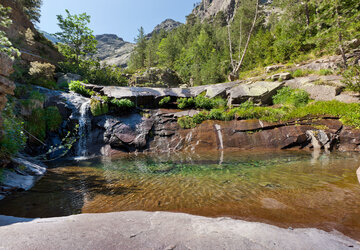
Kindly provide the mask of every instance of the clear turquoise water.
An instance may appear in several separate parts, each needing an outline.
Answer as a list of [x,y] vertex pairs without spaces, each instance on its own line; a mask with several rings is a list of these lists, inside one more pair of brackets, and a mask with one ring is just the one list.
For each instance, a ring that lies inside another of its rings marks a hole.
[[81,213],[95,213],[134,210],[182,212],[206,216],[225,216],[254,221],[260,221],[286,227],[316,227],[328,230],[336,229],[355,238],[360,238],[360,186],[355,172],[360,165],[360,155],[352,153],[338,153],[314,155],[310,153],[297,151],[273,152],[221,152],[216,151],[197,154],[141,154],[124,155],[113,158],[100,158],[79,162],[58,162],[39,183],[29,192],[19,193],[0,202],[0,214],[25,217],[45,217],[62,216]]

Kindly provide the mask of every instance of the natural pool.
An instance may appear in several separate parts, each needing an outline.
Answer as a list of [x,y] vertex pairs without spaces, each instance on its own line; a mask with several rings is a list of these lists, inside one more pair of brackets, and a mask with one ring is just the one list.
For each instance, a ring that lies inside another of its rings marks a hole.
[[225,216],[252,221],[258,221],[285,227],[315,227],[330,231],[335,229],[355,239],[360,240],[360,185],[355,171],[360,167],[360,154],[348,153],[317,154],[297,151],[274,152],[270,151],[256,152],[222,151],[214,151],[195,154],[176,153],[166,154],[132,154],[109,158],[99,158],[78,162],[58,162],[30,192],[19,193],[0,202],[0,214],[24,217],[47,217],[62,216],[81,213],[93,213],[135,210],[182,212],[206,216]]

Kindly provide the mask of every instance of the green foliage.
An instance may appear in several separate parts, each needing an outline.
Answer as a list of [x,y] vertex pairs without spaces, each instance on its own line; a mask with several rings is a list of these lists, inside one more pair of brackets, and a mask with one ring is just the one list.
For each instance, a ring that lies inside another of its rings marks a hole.
[[219,97],[219,98],[212,99],[208,98],[203,95],[198,95],[197,97],[193,98],[180,98],[177,100],[179,109],[186,109],[193,108],[210,110],[214,108],[222,108],[226,107],[226,101],[223,99]]
[[[25,121],[25,128],[30,134],[34,136],[41,141],[44,141],[46,136],[46,114],[45,110],[41,108],[36,108],[38,109],[33,109],[32,112],[31,116]],[[38,144],[39,142],[30,136],[29,138],[34,144]]]
[[135,105],[131,100],[127,99],[119,99],[121,100],[115,99],[113,99],[109,102],[112,104],[116,106],[117,108],[127,110],[125,109],[130,109],[135,107]]
[[54,34],[61,42],[58,46],[60,51],[68,60],[73,62],[78,63],[87,56],[97,53],[97,47],[96,49],[97,42],[94,35],[92,30],[87,26],[90,22],[90,16],[84,13],[77,15],[71,15],[69,11],[65,9],[67,16],[66,18],[60,15],[57,16],[59,28],[63,31]]
[[25,13],[31,21],[40,23],[41,10],[41,7],[43,2],[42,0],[17,0],[22,6],[24,10]]
[[1,3],[0,5],[0,52],[4,52],[9,55],[7,56],[13,57],[13,53],[17,54],[18,56],[20,55],[19,51],[12,46],[12,44],[6,35],[6,33],[1,29],[6,28],[8,28],[12,23],[12,21],[9,16],[11,11],[11,7],[4,7]]
[[89,97],[93,96],[95,93],[92,91],[85,88],[86,87],[82,85],[82,82],[78,81],[73,81],[69,83],[69,90],[84,96]]
[[159,102],[159,106],[162,107],[166,106],[171,101],[171,97],[169,96],[162,98]]
[[196,123],[194,123],[193,118],[186,116],[182,117],[181,116],[178,120],[178,123],[181,128],[185,129],[189,129],[194,128],[196,127]]
[[309,103],[310,99],[309,94],[303,90],[294,90],[288,87],[283,87],[285,88],[280,89],[277,94],[273,97],[273,103],[276,104],[291,105],[295,107],[298,107],[305,106]]
[[320,69],[318,73],[319,75],[323,75],[326,76],[327,75],[331,75],[335,73],[331,70],[329,69]]
[[63,120],[58,108],[55,106],[50,106],[45,110],[46,126],[48,131],[54,131],[58,130]]
[[[271,6],[280,9],[267,18],[262,12],[257,21],[241,70],[246,71],[275,63],[300,62],[324,54],[333,54],[338,48],[340,44],[360,36],[360,3],[356,0],[341,1],[337,0],[322,1],[310,0],[306,1],[288,0],[274,0]],[[193,15],[189,15],[187,23],[170,32],[164,33],[159,36],[155,36],[148,40],[139,35],[138,40],[141,45],[138,52],[133,54],[132,65],[133,69],[157,66],[165,66],[174,69],[184,82],[196,85],[217,83],[225,80],[231,71],[230,54],[225,13],[219,13],[215,18],[201,22]],[[230,28],[232,44],[233,59],[237,61],[242,53],[254,15],[254,0],[240,1]],[[304,76],[313,73],[310,71],[294,71],[294,77]],[[321,75],[331,73],[328,71],[319,71]],[[338,38],[342,34],[342,43]]]
[[191,108],[195,106],[195,102],[194,98],[179,98],[178,100],[177,98],[178,108],[180,109],[184,109]]
[[12,104],[8,103],[2,114],[4,119],[3,120],[3,133],[4,131],[3,137],[0,142],[0,157],[8,157],[14,155],[24,149],[26,142],[26,136],[23,131],[24,129],[23,121],[16,117],[14,113],[14,108]]
[[344,78],[344,81],[347,86],[348,89],[353,91],[360,92],[360,66],[355,66],[351,67],[343,73]]
[[296,78],[297,77],[302,77],[310,75],[310,74],[314,73],[314,71],[305,69],[299,69],[295,70],[292,74],[292,76]]
[[137,46],[136,47],[131,56],[129,66],[130,64],[130,68],[135,69],[139,69],[144,68],[146,60],[146,47],[147,42],[144,31],[143,27],[142,26],[139,30],[139,33],[136,39],[135,40]]
[[107,114],[109,110],[108,103],[103,102],[100,100],[93,98],[92,98],[90,103],[90,107],[92,115],[94,116],[98,116],[102,115]]

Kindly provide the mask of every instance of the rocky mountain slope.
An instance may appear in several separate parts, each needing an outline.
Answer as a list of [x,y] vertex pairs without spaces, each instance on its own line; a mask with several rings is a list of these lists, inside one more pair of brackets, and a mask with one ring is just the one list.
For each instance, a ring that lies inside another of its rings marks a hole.
[[147,38],[151,38],[154,34],[158,33],[162,30],[166,30],[164,31],[168,32],[172,30],[175,29],[181,25],[183,24],[180,22],[178,22],[172,19],[167,19],[155,27],[153,31],[146,36]]
[[[104,34],[95,36],[98,43],[98,52],[95,56],[99,58],[102,63],[110,65],[115,65],[121,67],[127,67],[128,62],[130,58],[131,54],[134,49],[136,45],[132,43],[124,41],[123,39],[114,34]],[[175,21],[171,19],[166,19],[165,21],[156,26],[152,32],[146,35],[147,38],[151,38],[154,34],[158,33],[162,30],[168,32],[178,27],[183,24]]]
[[110,65],[114,65],[122,67],[127,67],[127,63],[134,48],[135,48],[135,44],[125,41],[121,38],[114,34],[104,34],[102,35],[96,35],[96,39],[98,42],[98,52],[95,56],[99,58],[101,62]]

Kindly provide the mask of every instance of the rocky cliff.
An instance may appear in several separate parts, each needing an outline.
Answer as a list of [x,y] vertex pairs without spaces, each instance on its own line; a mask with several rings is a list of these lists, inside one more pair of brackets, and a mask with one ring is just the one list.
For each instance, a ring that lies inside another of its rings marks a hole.
[[153,35],[158,33],[162,30],[166,31],[167,32],[171,31],[175,29],[181,25],[183,24],[172,19],[167,19],[155,27],[153,31],[146,36],[147,38],[151,38]]
[[[216,16],[220,11],[224,12],[227,17],[231,18],[234,14],[235,9],[239,2],[239,0],[202,0],[194,9],[192,13],[193,14],[197,17],[198,17],[202,20]],[[262,4],[268,4],[272,2],[272,0],[260,0],[261,5]]]
[[[136,45],[132,43],[124,41],[123,39],[114,34],[104,34],[95,36],[98,43],[98,52],[94,57],[98,57],[103,64],[114,65],[125,68],[127,65],[131,55]],[[165,21],[160,24],[156,26],[152,32],[146,35],[147,38],[151,38],[154,34],[158,33],[162,30],[168,32],[178,27],[183,24],[170,19],[166,19]]]
[[132,52],[135,47],[135,44],[125,41],[121,38],[114,34],[104,34],[102,35],[96,35],[96,39],[98,42],[98,52],[95,56],[99,58],[102,63],[110,65],[115,65],[121,67],[126,67],[129,60]]
[[37,31],[33,24],[28,18],[24,12],[22,7],[15,1],[9,0],[1,0],[1,4],[6,7],[10,7],[11,9],[10,19],[12,20],[12,24],[9,28],[5,29],[6,34],[12,43],[14,47],[18,48],[21,52],[21,58],[23,62],[29,63],[33,61],[49,62],[54,64],[63,59],[61,55],[51,42],[45,38],[42,34]]

